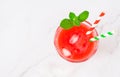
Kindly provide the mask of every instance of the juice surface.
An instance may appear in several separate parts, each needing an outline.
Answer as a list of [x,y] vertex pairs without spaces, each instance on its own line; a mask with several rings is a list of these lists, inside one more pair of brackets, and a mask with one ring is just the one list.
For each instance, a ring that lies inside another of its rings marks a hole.
[[86,32],[91,28],[91,26],[88,22],[84,22],[79,25],[81,26],[75,26],[68,30],[64,30],[63,28],[59,27],[58,28],[56,32],[55,38],[54,41],[55,46],[60,56],[69,61],[74,62],[81,62],[86,60],[90,58],[96,51],[98,45],[98,41],[92,42],[89,41],[90,39],[91,38],[98,35],[96,31],[97,30],[93,30],[91,34],[87,35],[86,36]]

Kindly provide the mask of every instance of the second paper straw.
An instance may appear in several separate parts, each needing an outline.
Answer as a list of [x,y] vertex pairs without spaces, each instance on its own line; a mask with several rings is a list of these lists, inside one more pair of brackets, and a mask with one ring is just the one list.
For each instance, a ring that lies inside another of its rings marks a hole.
[[94,28],[95,30],[95,28],[102,18],[105,14],[104,12],[101,12],[99,16],[94,22],[91,29],[90,30],[86,32],[86,34],[90,34],[91,33]]

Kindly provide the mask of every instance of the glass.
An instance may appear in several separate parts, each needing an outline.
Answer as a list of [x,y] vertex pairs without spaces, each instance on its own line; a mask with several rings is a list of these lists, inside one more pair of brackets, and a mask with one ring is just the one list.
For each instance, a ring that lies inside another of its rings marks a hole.
[[86,34],[87,31],[91,28],[91,24],[87,21],[83,22],[79,25],[81,26],[75,26],[68,30],[64,30],[63,28],[59,27],[58,28],[56,31],[55,37],[54,40],[54,44],[60,56],[66,60],[72,62],[82,62],[88,59],[96,52],[98,45],[98,41],[92,42],[90,42],[90,38],[91,38],[98,35],[97,31],[94,29],[91,34],[87,35]]

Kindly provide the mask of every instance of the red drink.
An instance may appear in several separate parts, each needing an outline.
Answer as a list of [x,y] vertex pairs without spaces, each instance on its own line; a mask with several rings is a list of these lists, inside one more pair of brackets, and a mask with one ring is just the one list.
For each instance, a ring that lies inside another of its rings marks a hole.
[[62,29],[64,28],[58,27],[58,28],[55,35],[54,43],[57,50],[60,56],[69,61],[74,62],[81,62],[86,60],[90,58],[96,51],[98,45],[98,41],[92,42],[89,41],[90,39],[91,38],[98,35],[96,30],[92,30],[94,31],[90,34],[88,35],[86,35],[86,32],[91,28],[91,24],[88,22],[86,21],[82,23],[81,22],[80,26],[74,26],[70,29],[68,30]]

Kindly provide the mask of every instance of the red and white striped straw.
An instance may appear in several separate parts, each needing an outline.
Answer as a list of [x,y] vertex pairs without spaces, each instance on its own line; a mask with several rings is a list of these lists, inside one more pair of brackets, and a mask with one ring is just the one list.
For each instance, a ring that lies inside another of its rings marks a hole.
[[99,16],[92,25],[92,28],[88,31],[86,33],[87,35],[91,33],[92,31],[93,30],[94,30],[97,25],[105,14],[104,12],[101,12]]

